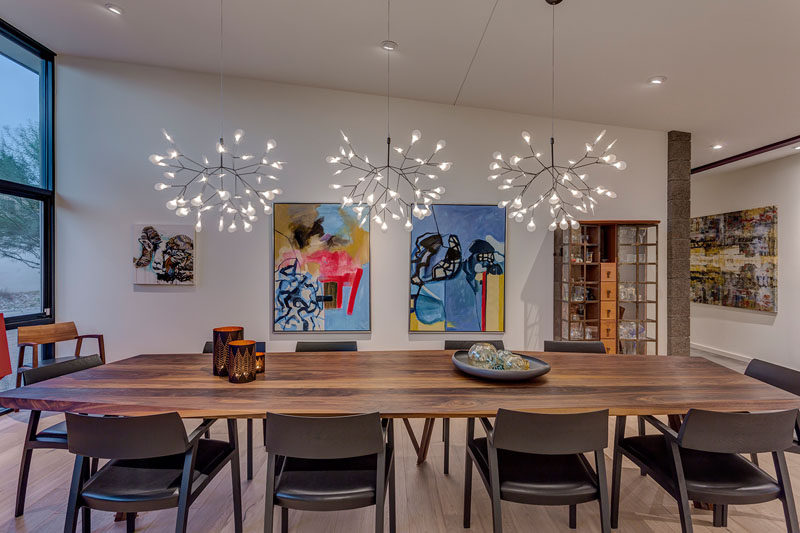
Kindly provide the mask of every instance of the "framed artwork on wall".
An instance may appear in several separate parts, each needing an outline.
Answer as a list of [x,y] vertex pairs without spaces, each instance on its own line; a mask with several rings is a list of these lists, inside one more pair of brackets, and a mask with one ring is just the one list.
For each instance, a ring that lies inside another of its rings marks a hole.
[[505,325],[505,307],[504,288],[506,261],[506,211],[494,205],[439,204],[431,206],[432,215],[422,220],[415,220],[411,235],[410,260],[410,291],[409,332],[503,332]]
[[690,260],[691,282],[691,297],[693,302],[777,313],[777,270],[778,262],[777,239],[777,206],[768,206],[746,210],[693,218],[690,232],[691,252]]
[[195,229],[192,225],[150,224],[135,224],[133,228],[133,284],[138,285],[195,285],[194,259],[195,255]]
[[360,226],[353,206],[343,207],[337,203],[275,203],[274,207],[273,224],[273,332],[369,332],[371,328],[370,260],[370,233],[369,222]]

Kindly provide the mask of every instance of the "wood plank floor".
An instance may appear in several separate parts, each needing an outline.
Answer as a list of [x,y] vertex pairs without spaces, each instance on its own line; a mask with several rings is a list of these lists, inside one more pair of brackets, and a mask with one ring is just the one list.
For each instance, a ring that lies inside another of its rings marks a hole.
[[[451,473],[446,477],[442,471],[441,425],[438,421],[428,462],[417,468],[412,446],[401,424],[396,424],[398,532],[462,532],[462,510],[465,422],[454,419],[451,429]],[[72,459],[67,451],[35,451],[25,515],[16,520],[13,513],[20,449],[27,413],[16,413],[0,418],[0,467],[5,473],[0,480],[0,532],[31,532],[42,533],[62,531]],[[620,531],[631,532],[679,532],[677,505],[651,480],[640,475],[630,462],[623,468]],[[190,509],[189,531],[232,532],[229,471],[223,471]],[[330,513],[290,512],[290,532],[339,532],[346,533],[373,530],[373,509]],[[504,532],[567,531],[567,507],[535,507],[503,502]],[[776,501],[764,505],[731,507],[728,531],[768,532],[785,531],[781,505]],[[262,529],[265,476],[265,451],[258,445],[255,452],[255,478],[252,482],[243,481],[243,498],[245,531],[256,532]],[[476,474],[473,483],[472,532],[486,532],[491,530],[489,501],[479,478]],[[175,510],[142,513],[137,521],[137,531],[157,532],[174,530]],[[597,504],[578,505],[578,531],[599,531]],[[111,513],[93,512],[94,531],[111,532],[125,531],[124,523],[113,523]],[[711,511],[693,510],[695,532],[725,531],[711,528]],[[788,454],[788,462],[796,484],[800,485],[800,456]],[[222,439],[226,432],[224,424],[218,422],[212,432]],[[43,420],[46,425],[61,420],[61,415],[52,415]],[[255,441],[261,441],[260,424],[255,424]],[[628,434],[633,434],[635,418],[629,418]],[[765,469],[772,472],[769,456],[762,456],[762,464],[770,463]],[[244,440],[245,422],[240,422],[240,443]],[[421,432],[422,421],[413,421],[417,433]],[[610,448],[607,452],[607,470],[611,471]]]

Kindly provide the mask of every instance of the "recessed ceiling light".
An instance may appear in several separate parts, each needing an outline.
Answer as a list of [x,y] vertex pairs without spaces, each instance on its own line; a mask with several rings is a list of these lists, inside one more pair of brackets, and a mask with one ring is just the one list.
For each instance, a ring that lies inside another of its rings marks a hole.
[[122,15],[124,10],[120,7],[114,4],[110,3],[106,3],[105,8],[110,12],[116,15]]
[[712,151],[713,150],[719,150],[723,148],[723,145],[721,144],[715,144],[711,146]]
[[380,43],[381,48],[387,51],[393,51],[397,50],[398,46],[398,43],[394,41],[389,40],[385,40]]
[[648,81],[650,85],[661,85],[665,83],[667,79],[665,76],[653,76],[655,77],[651,77]]

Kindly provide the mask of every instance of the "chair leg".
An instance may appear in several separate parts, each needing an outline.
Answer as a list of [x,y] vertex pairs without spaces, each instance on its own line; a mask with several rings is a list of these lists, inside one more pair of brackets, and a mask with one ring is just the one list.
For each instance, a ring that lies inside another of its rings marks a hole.
[[289,518],[288,513],[288,508],[282,506],[281,511],[281,533],[288,533],[288,522]]
[[598,478],[599,491],[598,500],[601,522],[601,533],[610,533],[611,529],[610,522],[608,498],[607,481],[604,450],[599,450],[595,452],[595,465]]
[[265,494],[264,532],[265,533],[273,533],[274,511],[274,494],[275,480],[276,458],[274,454],[269,453],[267,459],[267,472]]
[[610,527],[615,529],[618,528],[620,499],[622,459],[622,454],[619,448],[619,444],[624,436],[626,417],[622,416],[618,416],[616,421],[612,466],[612,481],[611,498]]
[[92,458],[90,464],[90,474],[93,475],[96,473],[99,467],[99,459],[97,458]]
[[83,478],[85,458],[80,456],[76,456],[74,465],[72,478],[70,484],[70,490],[68,498],[68,505],[65,520],[64,533],[75,533],[77,528],[80,493],[83,485]]
[[670,448],[673,461],[673,471],[676,478],[677,491],[676,498],[679,508],[681,527],[683,533],[693,533],[693,528],[691,514],[683,468],[678,445],[676,442],[670,441]]
[[[395,470],[396,456],[397,455],[393,455],[389,472],[388,488],[389,492],[389,523],[390,533],[396,533],[396,481]],[[389,418],[387,432],[387,442],[392,448],[394,454],[394,421]]]
[[751,461],[754,465],[759,466],[758,459],[758,455],[755,453],[751,453],[750,455]]
[[444,465],[443,470],[445,475],[449,475],[449,445],[450,437],[449,439],[450,429],[450,418],[443,418],[443,431],[444,453]]
[[246,428],[247,448],[246,452],[247,456],[246,458],[247,468],[247,479],[248,481],[253,479],[253,419],[247,418]]
[[727,505],[721,504],[713,504],[713,527],[727,527]]
[[135,529],[136,513],[127,513],[126,520],[126,533],[134,533]]
[[82,526],[82,533],[91,533],[91,509],[87,507],[83,507],[81,511],[82,511],[82,520],[81,518]]
[[787,530],[788,533],[799,533],[800,531],[790,479],[784,452],[773,453],[773,458],[778,482],[782,489],[782,500]]
[[569,505],[569,529],[577,529],[577,506],[573,504],[574,505]]
[[638,427],[638,435],[641,436],[645,436],[646,434],[646,427],[644,418],[640,417],[637,417]]
[[262,429],[263,445],[266,446],[267,444],[267,437],[266,433],[267,425],[266,418],[262,418]]
[[32,457],[33,449],[25,447],[23,447],[22,457],[20,465],[15,512],[15,517],[23,516],[24,511],[24,507],[29,474]]
[[[465,452],[464,487],[463,528],[470,528],[471,514],[471,500],[472,478],[472,462],[468,447]],[[474,419],[468,419],[467,442],[467,446],[472,435],[469,427],[470,425],[474,427]]]
[[235,533],[242,533],[243,528],[242,509],[241,493],[240,470],[238,462],[238,453],[234,455],[236,460],[232,457],[230,462],[231,470],[233,497],[234,519],[234,527]]

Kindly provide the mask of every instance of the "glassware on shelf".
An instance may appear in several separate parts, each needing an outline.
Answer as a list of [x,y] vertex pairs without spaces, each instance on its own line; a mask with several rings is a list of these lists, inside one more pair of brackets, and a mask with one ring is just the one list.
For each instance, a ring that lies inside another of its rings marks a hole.
[[595,340],[599,338],[599,327],[595,325],[586,325],[585,330],[586,335],[586,339]]
[[579,322],[577,323],[572,323],[570,326],[570,340],[583,340],[584,338],[583,323]]

